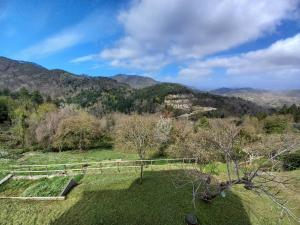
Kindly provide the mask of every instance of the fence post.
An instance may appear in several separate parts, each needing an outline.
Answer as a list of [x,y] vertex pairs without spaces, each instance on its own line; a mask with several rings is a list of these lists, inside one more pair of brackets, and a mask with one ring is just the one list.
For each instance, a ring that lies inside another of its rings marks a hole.
[[48,176],[49,176],[48,167],[48,165],[46,165],[46,169],[47,173],[46,171],[47,175]]
[[67,176],[67,167],[68,166],[64,165],[64,172]]
[[100,163],[99,162],[100,174],[102,174],[102,164]]
[[28,168],[30,177],[32,178],[31,167],[29,166]]

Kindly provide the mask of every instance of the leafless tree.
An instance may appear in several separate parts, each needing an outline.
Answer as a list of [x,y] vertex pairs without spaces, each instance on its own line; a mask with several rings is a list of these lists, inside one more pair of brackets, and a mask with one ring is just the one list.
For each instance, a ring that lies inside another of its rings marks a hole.
[[[199,158],[199,165],[192,169],[185,169],[173,178],[173,182],[176,188],[179,188],[188,185],[192,185],[192,194],[194,207],[196,199],[200,199],[206,202],[212,201],[217,196],[222,195],[234,185],[243,185],[245,189],[253,191],[258,194],[267,196],[281,209],[281,213],[286,215],[300,222],[296,216],[287,205],[287,201],[280,196],[280,188],[290,188],[291,180],[286,178],[279,173],[273,171],[274,167],[278,162],[278,158],[283,154],[292,152],[299,148],[300,144],[298,136],[290,134],[286,135],[273,135],[263,136],[260,140],[254,141],[244,141],[239,128],[233,121],[222,119],[210,121],[210,129],[200,131],[199,138],[195,140],[206,146],[206,150],[208,154],[215,153],[223,157],[226,164],[226,177],[221,178],[214,176],[214,170],[208,170],[208,164],[202,164],[201,158]],[[249,161],[249,157],[254,153],[258,156],[262,156],[264,160]],[[203,148],[199,148],[199,151],[203,152]],[[212,164],[215,159],[211,159]],[[234,167],[234,172],[231,171]]]
[[120,120],[118,122],[116,129],[115,139],[117,144],[119,148],[127,149],[128,151],[133,150],[138,154],[140,161],[140,184],[143,180],[143,172],[144,164],[143,160],[145,159],[147,153],[154,145],[155,129],[156,121],[153,117],[147,116],[134,115],[132,116],[125,116]]
[[159,155],[164,155],[165,153],[164,151],[171,138],[172,122],[173,121],[169,118],[165,118],[161,116],[156,125],[154,133],[155,142],[157,143],[159,151]]

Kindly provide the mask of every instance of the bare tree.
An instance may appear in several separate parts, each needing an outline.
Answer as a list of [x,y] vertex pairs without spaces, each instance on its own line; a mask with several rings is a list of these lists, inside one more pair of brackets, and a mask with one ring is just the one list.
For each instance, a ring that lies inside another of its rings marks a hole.
[[129,116],[125,117],[118,121],[118,125],[116,129],[116,142],[119,148],[124,148],[130,151],[131,150],[135,151],[138,155],[140,160],[140,184],[143,180],[143,172],[144,164],[143,160],[145,159],[147,153],[154,145],[154,133],[156,122],[152,117],[148,116],[132,115],[134,116]]
[[[221,179],[214,176],[214,170],[212,166],[211,170],[207,169],[208,164],[199,165],[193,169],[185,170],[177,175],[173,180],[175,187],[179,188],[188,185],[192,185],[192,192],[194,207],[196,198],[209,202],[219,195],[225,195],[225,191],[230,189],[233,185],[243,185],[245,189],[253,191],[258,194],[267,196],[281,209],[281,213],[285,214],[294,219],[300,221],[287,205],[287,201],[279,195],[281,188],[289,188],[291,184],[291,180],[278,173],[273,171],[274,167],[278,162],[278,158],[283,154],[291,152],[295,150],[299,147],[299,137],[293,134],[283,135],[268,135],[262,136],[260,140],[254,141],[244,141],[240,131],[233,121],[216,119],[210,122],[211,129],[200,131],[199,137],[202,137],[196,140],[205,145],[208,153],[214,152],[216,154],[220,154],[224,159],[227,169],[225,178]],[[262,156],[264,160],[253,162],[249,161],[249,157],[254,151],[256,155]],[[231,172],[234,167],[234,173]],[[202,147],[199,151],[203,151]],[[213,164],[213,159],[210,160]],[[201,157],[199,161],[201,164]]]
[[167,146],[170,141],[171,137],[172,124],[172,120],[169,118],[165,118],[161,116],[157,123],[156,124],[155,131],[154,136],[155,134],[155,142],[157,143],[159,151],[159,155],[161,156],[165,155],[165,150]]

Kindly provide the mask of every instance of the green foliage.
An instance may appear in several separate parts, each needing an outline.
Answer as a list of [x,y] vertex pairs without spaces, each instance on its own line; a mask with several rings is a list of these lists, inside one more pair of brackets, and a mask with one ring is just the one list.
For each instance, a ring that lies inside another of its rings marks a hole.
[[298,168],[300,168],[300,150],[297,151],[293,153],[285,154],[280,157],[280,161],[282,161],[283,165],[282,165],[285,170],[294,170]]
[[37,181],[35,180],[9,180],[9,181],[0,186],[0,196],[19,196],[28,188],[33,185],[37,183]]
[[281,116],[268,116],[264,121],[264,128],[265,132],[270,134],[271,133],[282,133],[286,130],[288,126],[288,122],[289,122],[287,117]]
[[77,174],[79,175],[75,175],[73,178],[73,180],[74,180],[78,183],[83,179],[84,175],[82,174]]
[[31,99],[34,104],[39,105],[43,103],[44,101],[42,96],[39,91],[34,91],[31,96]]
[[100,139],[102,135],[102,130],[101,132],[99,121],[94,117],[85,112],[80,112],[75,115],[71,115],[68,117],[61,120],[55,133],[53,147],[54,147],[60,150],[69,149],[78,149],[82,150],[84,149],[88,149],[93,146],[93,145],[97,139]]
[[[159,225],[166,225],[183,224],[184,217],[187,213],[194,212],[191,203],[190,186],[184,188],[179,191],[174,188],[170,176],[175,174],[171,171],[161,172],[147,172],[145,175],[145,181],[143,185],[139,185],[136,181],[137,177],[135,174],[122,174],[94,176],[86,175],[81,182],[84,183],[73,190],[65,201],[50,201],[32,202],[9,200],[1,200],[0,205],[0,221],[5,221],[9,224],[50,224],[54,225],[63,224],[70,224],[74,225],[81,224],[102,224]],[[200,220],[201,224],[216,225],[225,224],[244,225],[277,224],[280,213],[276,207],[268,199],[260,197],[240,187],[234,187],[232,191],[228,192],[225,198],[219,197],[213,202],[209,204],[197,202],[197,208],[195,212]],[[297,224],[292,221],[290,224],[285,218],[282,222],[283,225],[292,224]]]
[[207,117],[204,116],[202,117],[195,123],[194,127],[195,131],[199,131],[197,130],[204,128],[209,128],[209,119],[208,121]]
[[289,107],[288,108],[285,104],[279,111],[279,114],[283,114],[284,115],[289,114],[293,116],[295,123],[300,122],[300,106],[298,106],[298,107],[294,104]]
[[43,178],[39,180],[35,184],[28,187],[21,195],[21,196],[26,197],[52,197],[59,196],[63,189],[66,185],[70,178],[68,177],[56,177],[52,178]]
[[1,97],[0,100],[0,124],[4,123],[5,122],[9,122],[10,119],[9,112],[10,114],[9,109],[8,100],[7,102],[6,98]]

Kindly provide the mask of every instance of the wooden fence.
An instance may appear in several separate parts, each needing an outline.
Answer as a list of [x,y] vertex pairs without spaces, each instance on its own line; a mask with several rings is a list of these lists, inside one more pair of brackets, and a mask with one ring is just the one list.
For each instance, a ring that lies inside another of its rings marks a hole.
[[179,159],[162,159],[140,160],[122,160],[90,162],[73,163],[55,164],[43,164],[39,165],[35,164],[29,165],[12,165],[10,170],[5,171],[13,174],[17,176],[43,176],[60,175],[90,173],[102,173],[108,170],[113,170],[116,172],[120,172],[125,169],[133,169],[138,170],[142,163],[145,169],[159,169],[161,166],[161,169],[168,169],[173,166],[179,165],[184,166],[197,163],[197,158],[181,158]]

